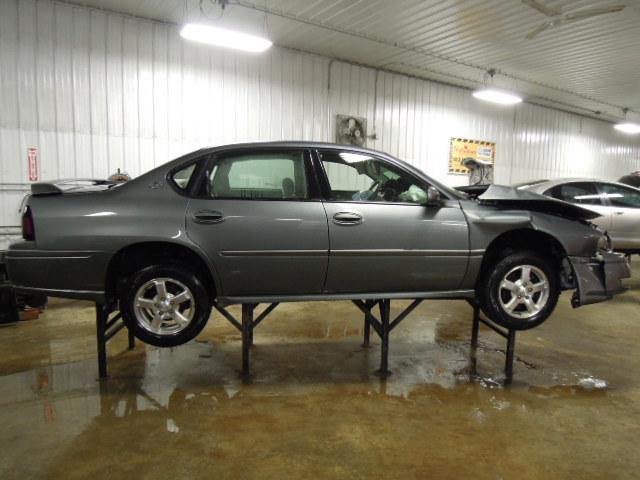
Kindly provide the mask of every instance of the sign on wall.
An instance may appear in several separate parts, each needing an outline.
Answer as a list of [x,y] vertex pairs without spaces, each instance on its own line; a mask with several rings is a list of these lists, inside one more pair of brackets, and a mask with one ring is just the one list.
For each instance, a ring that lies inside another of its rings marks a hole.
[[38,148],[36,147],[28,147],[27,158],[28,156],[28,177],[29,181],[39,181]]
[[449,173],[456,174],[461,174],[468,175],[469,169],[463,165],[463,159],[472,158],[484,162],[489,162],[494,166],[495,158],[496,143],[492,142],[459,138],[451,138],[450,144]]

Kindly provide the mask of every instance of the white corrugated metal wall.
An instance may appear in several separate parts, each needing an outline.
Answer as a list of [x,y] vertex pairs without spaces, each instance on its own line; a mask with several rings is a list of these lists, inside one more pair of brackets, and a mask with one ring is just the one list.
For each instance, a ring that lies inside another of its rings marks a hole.
[[183,153],[204,146],[242,141],[299,139],[333,141],[335,113],[365,116],[378,138],[367,145],[408,160],[439,179],[458,184],[466,179],[446,175],[451,136],[496,141],[496,181],[506,183],[537,178],[576,175],[614,177],[640,168],[640,141],[614,132],[610,124],[527,104],[512,108],[494,107],[473,99],[467,90],[338,62],[324,57],[277,48],[259,56],[232,53],[183,42],[174,26],[43,0],[2,0],[0,6],[0,249],[15,229],[7,228],[18,223],[17,208],[27,186],[27,147],[39,148],[41,178],[105,177],[119,168],[134,176]]

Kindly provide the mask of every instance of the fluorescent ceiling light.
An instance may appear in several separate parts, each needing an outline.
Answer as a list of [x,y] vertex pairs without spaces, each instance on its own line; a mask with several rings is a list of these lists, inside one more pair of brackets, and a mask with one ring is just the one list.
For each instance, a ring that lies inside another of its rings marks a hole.
[[640,125],[638,124],[633,123],[629,122],[624,122],[626,123],[621,123],[614,125],[614,128],[625,133],[632,134],[636,134],[640,133]]
[[226,48],[257,53],[267,50],[273,43],[269,40],[264,38],[235,31],[201,24],[188,23],[181,29],[180,34],[185,39]]
[[511,105],[516,104],[522,102],[522,98],[514,94],[504,91],[488,88],[486,89],[478,90],[473,92],[473,96],[479,99],[503,105]]

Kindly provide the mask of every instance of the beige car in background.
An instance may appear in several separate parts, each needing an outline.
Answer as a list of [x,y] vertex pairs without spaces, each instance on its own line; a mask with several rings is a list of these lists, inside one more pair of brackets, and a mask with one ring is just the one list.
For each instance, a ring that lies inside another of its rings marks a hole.
[[518,185],[519,189],[530,191],[568,202],[594,211],[603,215],[591,221],[609,234],[614,250],[625,253],[640,253],[640,189],[616,182],[602,181],[591,179],[560,179],[533,182]]

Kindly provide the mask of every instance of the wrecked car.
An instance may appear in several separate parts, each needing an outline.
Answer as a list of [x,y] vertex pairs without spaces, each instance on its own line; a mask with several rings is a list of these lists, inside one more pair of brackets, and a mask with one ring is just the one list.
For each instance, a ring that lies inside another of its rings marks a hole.
[[465,299],[479,304],[486,315],[508,329],[529,329],[544,322],[552,313],[562,290],[574,290],[572,302],[575,307],[606,300],[623,290],[622,279],[630,276],[629,266],[623,257],[610,252],[607,236],[589,221],[598,214],[554,199],[507,187],[492,186],[475,201],[445,186],[410,165],[383,153],[361,148],[322,143],[284,142],[243,144],[210,148],[187,154],[124,184],[92,186],[65,191],[53,184],[35,184],[23,211],[23,240],[12,245],[7,255],[9,274],[17,289],[54,296],[95,300],[116,299],[128,325],[139,339],[158,346],[175,346],[194,338],[207,323],[213,302],[220,304],[387,298]]

